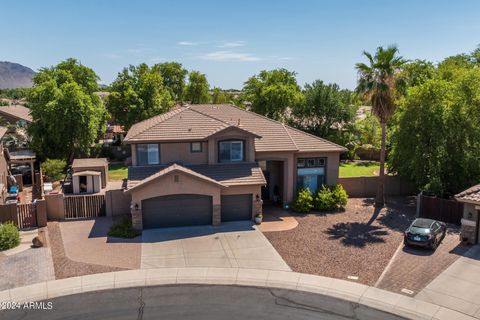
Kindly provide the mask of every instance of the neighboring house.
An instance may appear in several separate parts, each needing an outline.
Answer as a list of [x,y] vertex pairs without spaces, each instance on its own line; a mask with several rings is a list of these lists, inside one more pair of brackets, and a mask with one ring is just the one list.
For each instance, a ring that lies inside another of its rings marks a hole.
[[0,106],[0,117],[8,123],[8,124],[15,125],[19,122],[25,124],[32,123],[32,118],[30,114],[30,109],[22,105],[16,105]]
[[480,222],[480,183],[456,195],[455,198],[456,200],[464,203],[464,210],[463,217],[461,221],[461,235],[462,239],[466,239],[469,243],[474,244],[478,244],[480,237],[480,230],[479,226]]
[[344,148],[333,143],[298,130],[281,123],[231,105],[192,105],[181,107],[135,124],[128,132],[123,142],[132,146],[132,164],[129,168],[126,194],[131,194],[133,223],[136,228],[166,227],[184,225],[209,224],[217,225],[223,221],[246,220],[262,212],[262,200],[275,201],[285,205],[292,201],[298,188],[305,187],[315,190],[323,184],[332,185],[338,183],[339,157]]

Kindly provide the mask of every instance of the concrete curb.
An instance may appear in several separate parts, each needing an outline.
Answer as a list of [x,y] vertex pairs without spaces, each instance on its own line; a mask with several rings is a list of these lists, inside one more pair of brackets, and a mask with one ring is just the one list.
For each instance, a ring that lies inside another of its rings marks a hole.
[[476,319],[459,312],[409,297],[376,288],[348,281],[294,272],[253,269],[231,268],[195,268],[176,268],[142,269],[96,274],[38,283],[32,285],[0,291],[0,302],[21,302],[44,300],[73,294],[120,288],[180,284],[209,284],[265,287],[295,290],[324,295],[326,299],[316,299],[315,307],[360,320],[385,319],[387,313],[410,319],[449,320],[454,319],[459,320]]

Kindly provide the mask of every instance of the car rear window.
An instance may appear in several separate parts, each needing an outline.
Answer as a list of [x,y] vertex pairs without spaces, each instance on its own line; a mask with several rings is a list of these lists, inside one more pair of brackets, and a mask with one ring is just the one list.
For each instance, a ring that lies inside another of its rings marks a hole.
[[410,228],[410,232],[412,233],[419,234],[426,234],[430,233],[430,229],[428,228],[419,227],[415,226],[413,226]]

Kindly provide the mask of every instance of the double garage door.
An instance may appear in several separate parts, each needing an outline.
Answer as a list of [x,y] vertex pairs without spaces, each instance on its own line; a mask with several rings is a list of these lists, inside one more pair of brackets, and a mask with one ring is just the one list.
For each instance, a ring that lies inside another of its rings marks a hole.
[[[212,225],[212,197],[204,195],[181,194],[177,195],[162,196],[148,199],[142,201],[143,228],[149,228],[174,227],[181,226],[208,225]],[[252,216],[252,197],[250,193],[246,195],[230,195],[221,197],[221,217],[222,221],[250,220]]]

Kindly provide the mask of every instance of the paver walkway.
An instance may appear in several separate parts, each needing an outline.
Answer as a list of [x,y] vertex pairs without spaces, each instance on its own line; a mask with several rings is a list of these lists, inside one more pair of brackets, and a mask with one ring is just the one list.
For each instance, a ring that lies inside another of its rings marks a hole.
[[4,290],[10,288],[28,285],[55,279],[53,263],[49,247],[43,247],[34,249],[30,248],[21,252],[8,256],[4,255],[0,256],[0,290]]
[[448,233],[436,251],[422,248],[404,247],[402,243],[398,251],[391,261],[381,278],[376,285],[379,288],[399,293],[408,294],[417,294],[434,279],[464,254],[467,252],[470,246],[461,245],[459,241],[458,228],[449,228]]
[[148,229],[143,231],[142,240],[141,268],[182,267],[228,267],[251,268],[290,271],[289,267],[261,232],[250,222],[227,222],[219,226],[201,226],[174,228]]
[[415,298],[421,300],[443,306],[466,314],[474,317],[480,319],[480,246],[477,245],[471,248],[464,256],[460,258],[431,282],[428,286],[415,296]]

